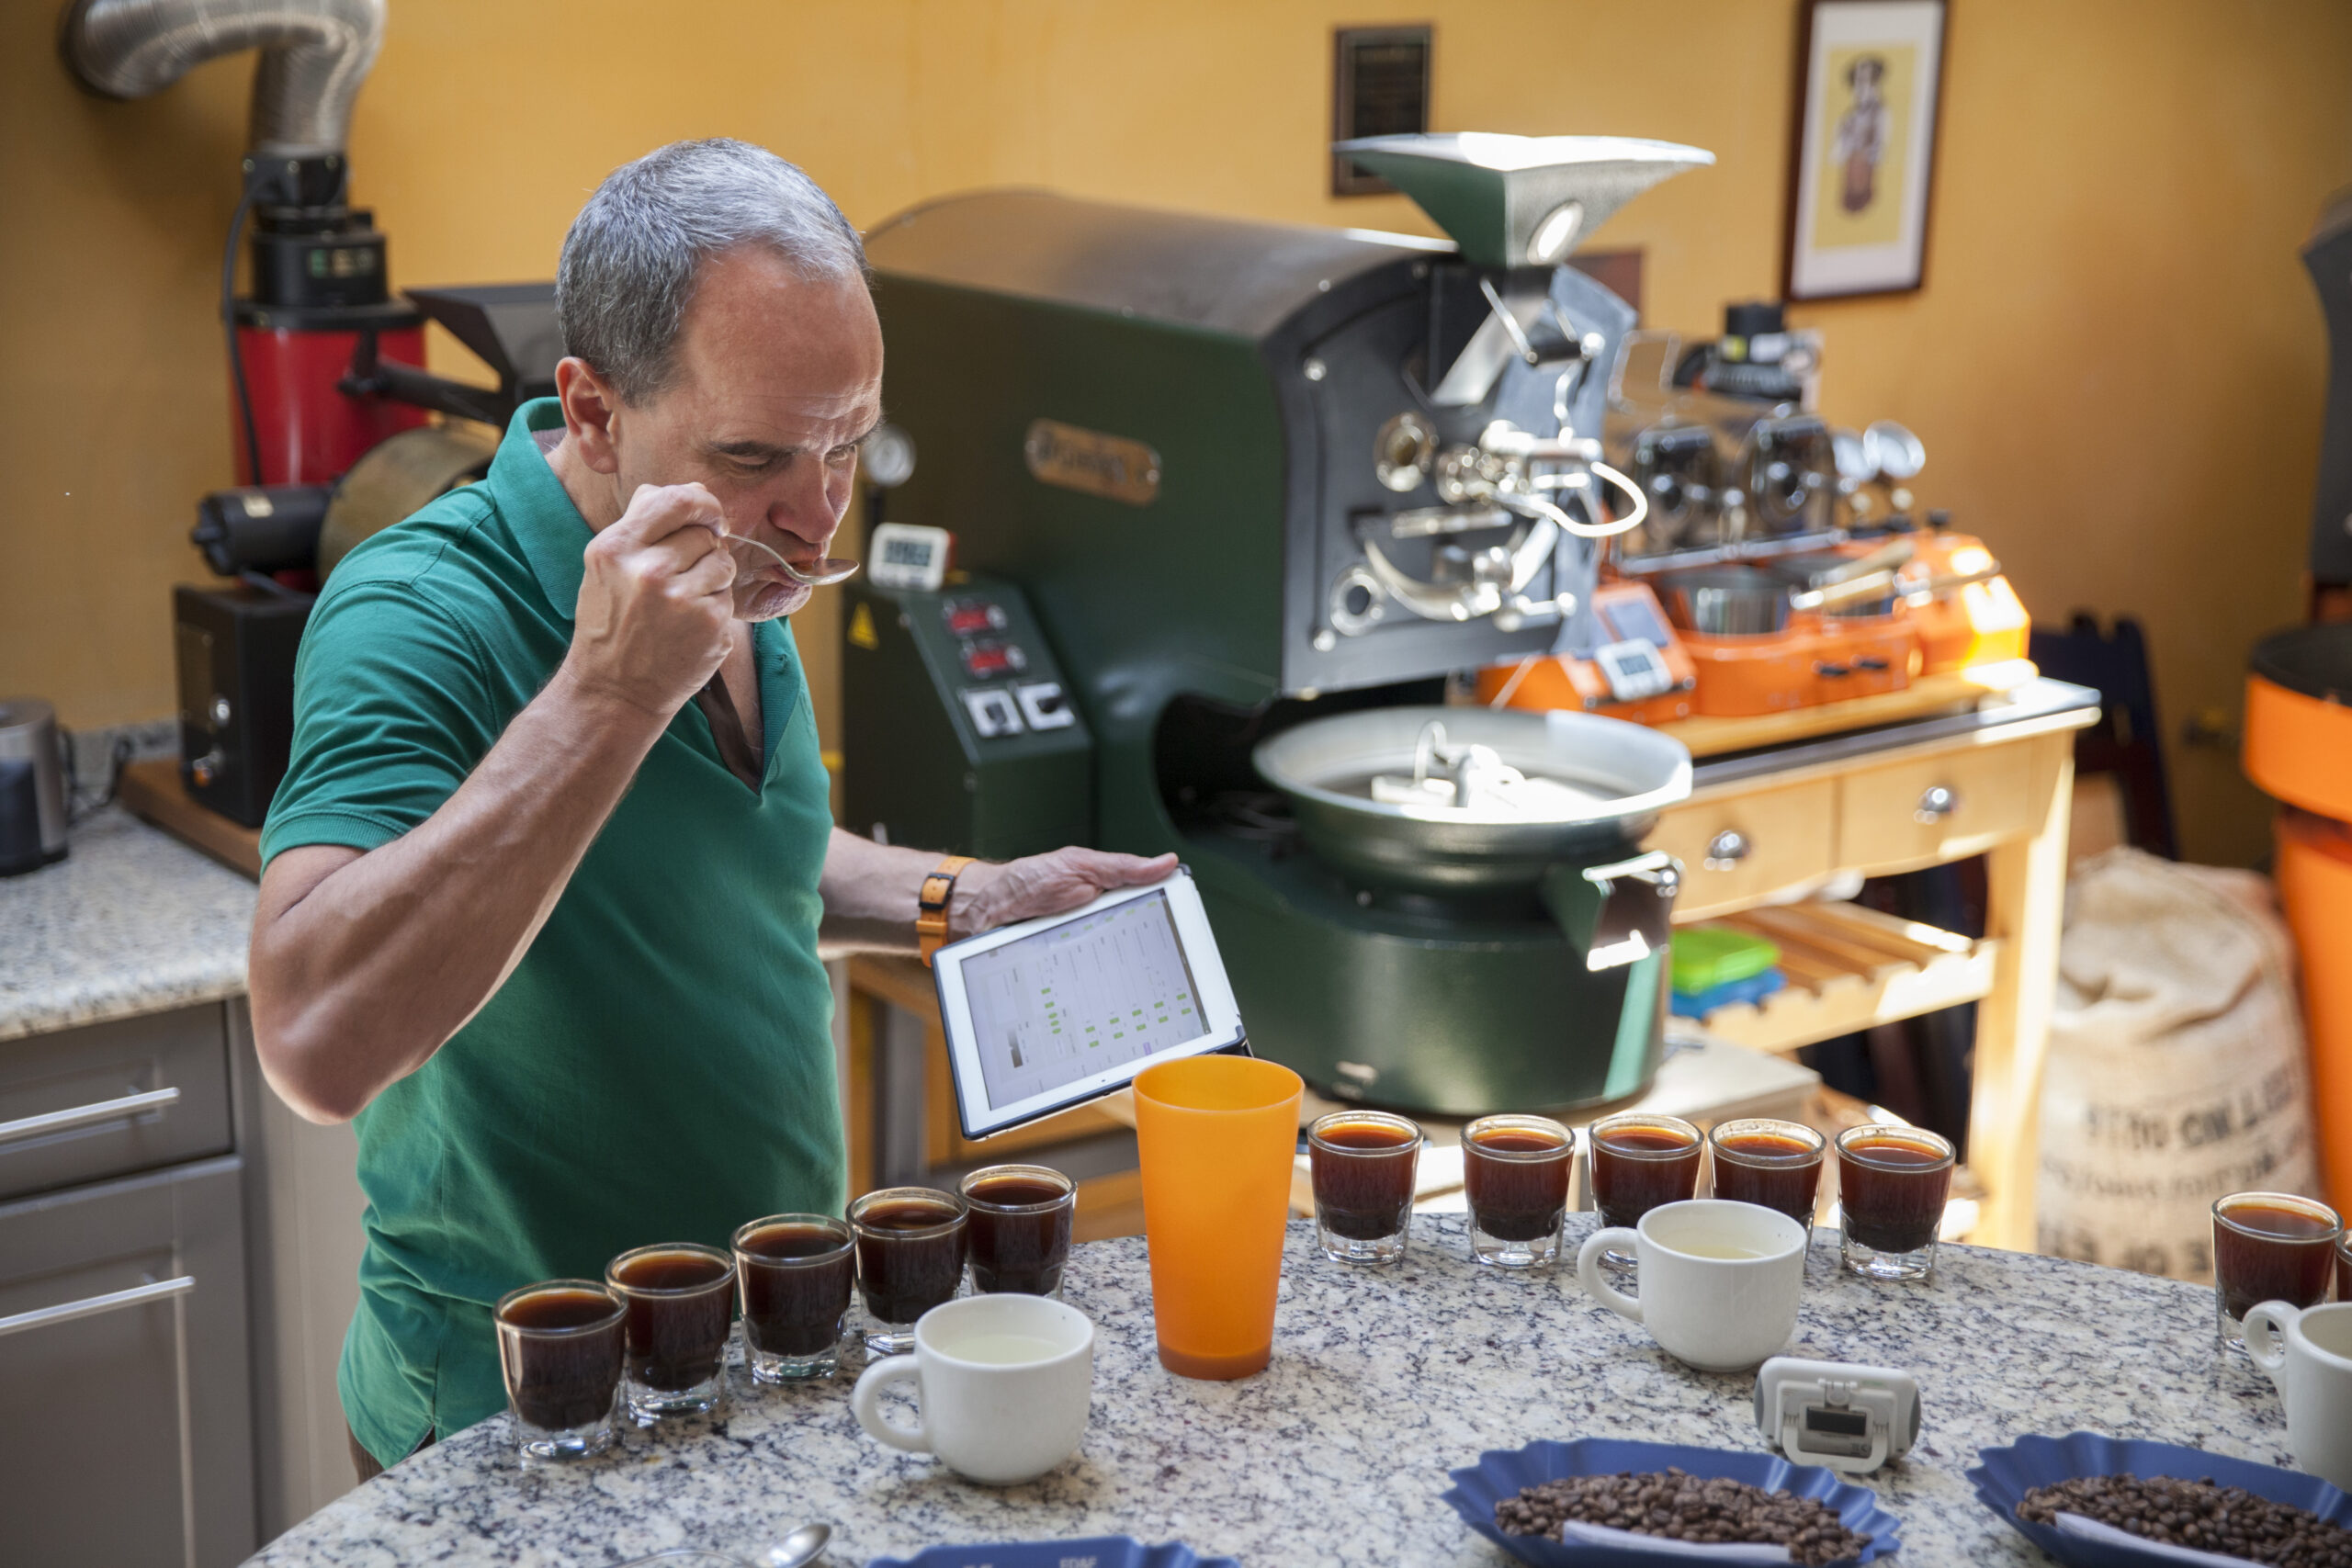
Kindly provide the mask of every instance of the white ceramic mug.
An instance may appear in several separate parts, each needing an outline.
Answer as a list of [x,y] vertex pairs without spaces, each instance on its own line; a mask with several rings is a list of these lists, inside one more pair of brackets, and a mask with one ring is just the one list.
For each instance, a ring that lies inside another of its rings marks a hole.
[[2301,1468],[2344,1490],[2352,1491],[2352,1301],[2300,1309],[2281,1301],[2267,1301],[2252,1307],[2243,1318],[2247,1350],[2276,1384],[2285,1408],[2290,1449]]
[[[965,1478],[988,1484],[1013,1484],[1040,1476],[1075,1453],[1089,1418],[1094,1328],[1083,1313],[1059,1301],[1023,1294],[987,1294],[952,1301],[926,1312],[915,1325],[913,1354],[890,1357],[868,1366],[853,1391],[852,1406],[859,1425],[876,1440],[907,1451],[932,1453]],[[915,1382],[921,1424],[910,1432],[884,1420],[879,1403],[886,1386],[901,1382]]]
[[[1695,1200],[1662,1205],[1646,1213],[1635,1229],[1614,1227],[1598,1231],[1585,1240],[1577,1257],[1577,1274],[1586,1290],[1603,1304],[1645,1326],[1666,1352],[1702,1371],[1732,1371],[1754,1368],[1783,1347],[1793,1332],[1810,1233],[1789,1216],[1757,1205],[1720,1200]],[[1601,1275],[1601,1257],[1612,1247],[1631,1249],[1637,1262],[1638,1300],[1613,1289]]]

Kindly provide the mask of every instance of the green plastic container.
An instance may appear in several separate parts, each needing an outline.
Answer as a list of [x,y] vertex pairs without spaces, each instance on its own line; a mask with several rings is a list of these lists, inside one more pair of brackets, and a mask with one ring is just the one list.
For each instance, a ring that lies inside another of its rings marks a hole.
[[1780,949],[1770,941],[1737,929],[1718,925],[1699,925],[1677,929],[1671,942],[1671,986],[1677,993],[1696,994],[1724,984],[1749,978],[1773,967],[1780,961]]

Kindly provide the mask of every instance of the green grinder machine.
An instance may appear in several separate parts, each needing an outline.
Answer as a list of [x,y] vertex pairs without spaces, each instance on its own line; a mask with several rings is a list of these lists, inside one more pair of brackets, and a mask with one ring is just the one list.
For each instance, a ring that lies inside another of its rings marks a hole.
[[1591,593],[1601,541],[1642,520],[1644,497],[1600,457],[1611,373],[1634,311],[1565,258],[1627,198],[1711,155],[1658,141],[1460,135],[1372,139],[1343,149],[1414,197],[1454,243],[1170,213],[1022,191],[956,196],[912,209],[867,237],[887,347],[888,407],[918,456],[885,500],[890,521],[950,530],[959,570],[934,593],[854,585],[844,615],[844,826],[896,843],[1003,858],[1079,842],[1142,853],[1179,850],[1199,881],[1256,1050],[1340,1098],[1445,1115],[1570,1108],[1639,1093],[1660,1059],[1674,866],[1638,849],[1659,808],[1689,789],[1689,756],[1665,737],[1604,718],[1442,706],[1452,672],[1595,647]]

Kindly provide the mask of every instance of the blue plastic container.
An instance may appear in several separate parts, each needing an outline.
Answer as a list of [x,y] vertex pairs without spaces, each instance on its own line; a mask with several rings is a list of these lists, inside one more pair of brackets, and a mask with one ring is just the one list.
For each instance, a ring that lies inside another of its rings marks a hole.
[[1866,1564],[1898,1550],[1900,1520],[1883,1509],[1874,1493],[1823,1467],[1795,1466],[1775,1454],[1602,1438],[1583,1438],[1572,1442],[1539,1441],[1516,1450],[1488,1450],[1476,1466],[1448,1472],[1455,1485],[1442,1495],[1471,1529],[1519,1560],[1540,1568],[1657,1568],[1658,1555],[1636,1550],[1571,1544],[1545,1537],[1504,1533],[1493,1522],[1496,1504],[1540,1483],[1576,1476],[1654,1472],[1675,1468],[1702,1478],[1726,1478],[1768,1490],[1819,1499],[1834,1511],[1848,1529],[1872,1539],[1854,1562]]
[[2120,1438],[2079,1430],[2060,1438],[2029,1434],[2007,1447],[1980,1450],[1980,1464],[1965,1472],[1985,1506],[2067,1568],[2132,1568],[2168,1561],[2152,1551],[2066,1536],[2052,1527],[2020,1520],[2015,1510],[2028,1491],[2079,1477],[2114,1475],[2210,1481],[2220,1486],[2236,1486],[2263,1498],[2301,1507],[2333,1524],[2352,1529],[2352,1501],[2330,1483],[2307,1473],[2177,1445]]

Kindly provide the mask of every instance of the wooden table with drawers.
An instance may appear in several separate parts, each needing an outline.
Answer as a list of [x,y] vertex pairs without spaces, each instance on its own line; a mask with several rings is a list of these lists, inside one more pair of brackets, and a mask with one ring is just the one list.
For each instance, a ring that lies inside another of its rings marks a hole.
[[[1977,1002],[1968,1166],[1986,1195],[1973,1241],[2020,1250],[2032,1247],[2038,1110],[2062,917],[2072,777],[2072,732],[2096,721],[2098,694],[2065,683],[2022,675],[1953,709],[1823,735],[1817,708],[1787,716],[1801,739],[1759,745],[1776,731],[1770,719],[1670,727],[1697,752],[1691,797],[1664,815],[1647,844],[1672,852],[1686,867],[1675,921],[1729,919],[1780,945],[1788,987],[1759,1004],[1723,1008],[1704,1021],[1709,1032],[1735,1043],[1779,1053],[1962,1002]],[[1103,1104],[1079,1109],[978,1145],[959,1137],[930,975],[910,959],[861,957],[851,962],[847,1087],[854,1191],[1124,1133],[1130,1124]],[[1838,879],[1917,870],[1980,854],[1987,856],[1986,931],[1980,940],[1810,895]],[[1080,1232],[1116,1235],[1140,1220],[1133,1171],[1080,1178]]]
[[[1722,756],[1699,756],[1690,799],[1665,814],[1647,843],[1674,854],[1686,867],[1676,922],[1729,919],[1779,943],[1790,987],[1760,1005],[1724,1008],[1704,1021],[1720,1038],[1779,1052],[1962,1002],[1976,1002],[1968,1164],[1987,1195],[1973,1241],[2022,1251],[2033,1247],[2039,1105],[2062,922],[2073,770],[2073,732],[2097,720],[2096,692],[2037,677],[1986,695],[1965,710]],[[1841,902],[1802,902],[1804,895],[1841,876],[1914,871],[1981,854],[1988,857],[1984,935],[1979,941]]]

